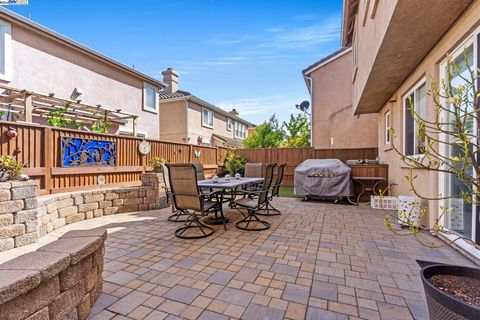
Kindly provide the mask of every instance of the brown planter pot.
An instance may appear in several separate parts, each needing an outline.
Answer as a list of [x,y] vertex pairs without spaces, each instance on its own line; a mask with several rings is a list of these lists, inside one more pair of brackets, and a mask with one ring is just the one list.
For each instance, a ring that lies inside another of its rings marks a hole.
[[154,172],[157,173],[163,173],[163,168],[160,166],[156,167],[154,167]]

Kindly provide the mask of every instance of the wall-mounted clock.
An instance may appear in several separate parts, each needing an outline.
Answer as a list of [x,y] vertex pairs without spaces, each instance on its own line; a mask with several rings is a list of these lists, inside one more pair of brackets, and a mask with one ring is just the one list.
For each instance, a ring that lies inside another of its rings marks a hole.
[[150,153],[151,149],[151,147],[150,143],[145,140],[138,145],[138,149],[139,151],[142,155],[146,155],[146,154]]

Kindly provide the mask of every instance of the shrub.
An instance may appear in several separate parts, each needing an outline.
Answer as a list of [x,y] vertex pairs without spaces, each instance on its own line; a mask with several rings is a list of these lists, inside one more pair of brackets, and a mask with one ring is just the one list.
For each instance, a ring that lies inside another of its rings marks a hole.
[[156,168],[154,167],[159,167],[162,165],[160,164],[165,164],[166,160],[162,157],[152,157],[149,161],[150,166]]
[[6,172],[9,176],[10,179],[15,179],[19,177],[22,173],[23,164],[17,161],[12,157],[8,155],[3,155],[5,156],[0,156],[0,172]]
[[243,174],[247,162],[247,158],[242,154],[238,154],[233,152],[229,152],[226,157],[224,165],[225,166],[225,170],[231,175],[236,175],[234,174],[239,173]]

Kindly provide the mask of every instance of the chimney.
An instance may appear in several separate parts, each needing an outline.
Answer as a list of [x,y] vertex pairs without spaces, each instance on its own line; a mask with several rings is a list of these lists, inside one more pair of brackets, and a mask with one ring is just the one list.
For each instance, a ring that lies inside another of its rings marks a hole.
[[238,117],[239,113],[236,109],[233,109],[228,113],[235,117]]
[[163,78],[163,82],[164,82],[169,85],[163,90],[167,93],[172,93],[176,92],[179,88],[179,74],[173,69],[172,68],[168,68],[168,69],[162,72]]

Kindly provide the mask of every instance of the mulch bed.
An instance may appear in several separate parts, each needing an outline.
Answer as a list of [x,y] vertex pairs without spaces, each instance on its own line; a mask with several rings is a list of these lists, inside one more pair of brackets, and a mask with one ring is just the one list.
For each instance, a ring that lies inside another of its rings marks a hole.
[[428,279],[429,282],[442,291],[473,306],[480,307],[480,279],[474,279],[469,277],[452,275],[435,275]]

